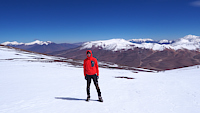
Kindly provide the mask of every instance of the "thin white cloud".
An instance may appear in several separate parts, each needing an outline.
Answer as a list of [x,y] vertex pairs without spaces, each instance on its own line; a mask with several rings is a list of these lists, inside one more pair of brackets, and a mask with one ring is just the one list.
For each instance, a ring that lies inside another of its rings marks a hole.
[[200,7],[200,0],[196,1],[190,3],[191,6]]

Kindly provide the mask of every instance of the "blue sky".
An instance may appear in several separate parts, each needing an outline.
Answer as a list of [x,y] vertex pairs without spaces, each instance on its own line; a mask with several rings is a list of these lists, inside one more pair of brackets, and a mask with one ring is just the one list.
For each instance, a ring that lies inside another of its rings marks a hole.
[[180,38],[190,34],[200,36],[200,0],[0,0],[0,43],[7,41],[30,42],[36,40],[36,39],[44,41],[52,41],[58,43],[64,42],[69,43],[98,40],[103,40],[115,38],[131,39],[138,38],[150,38],[156,40],[165,39],[169,39],[171,40]]

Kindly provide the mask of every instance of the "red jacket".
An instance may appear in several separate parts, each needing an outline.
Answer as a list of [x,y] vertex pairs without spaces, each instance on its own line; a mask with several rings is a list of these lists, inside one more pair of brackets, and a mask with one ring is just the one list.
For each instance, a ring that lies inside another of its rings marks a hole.
[[90,57],[86,56],[88,57],[84,60],[83,69],[84,67],[84,75],[85,77],[87,73],[87,75],[92,75],[97,74],[97,76],[99,76],[99,72],[97,59],[93,57],[92,58],[92,51],[90,50],[87,50],[86,53],[86,55],[88,51],[91,53],[91,56]]

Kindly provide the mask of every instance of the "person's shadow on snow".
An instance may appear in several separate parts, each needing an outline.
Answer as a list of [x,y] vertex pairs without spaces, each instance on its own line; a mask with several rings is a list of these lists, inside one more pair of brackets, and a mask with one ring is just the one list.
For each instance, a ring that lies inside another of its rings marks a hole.
[[[86,99],[75,98],[67,97],[55,97],[55,99],[68,100],[75,101],[73,100],[78,101],[86,101]],[[99,101],[97,100],[89,99],[91,100],[89,101]]]

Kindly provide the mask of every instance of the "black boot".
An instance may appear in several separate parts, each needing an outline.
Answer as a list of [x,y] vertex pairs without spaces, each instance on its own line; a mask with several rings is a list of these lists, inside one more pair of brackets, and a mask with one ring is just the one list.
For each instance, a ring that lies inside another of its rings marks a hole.
[[103,102],[103,100],[101,96],[99,96],[99,102]]
[[89,101],[90,100],[90,96],[88,94],[86,101]]

